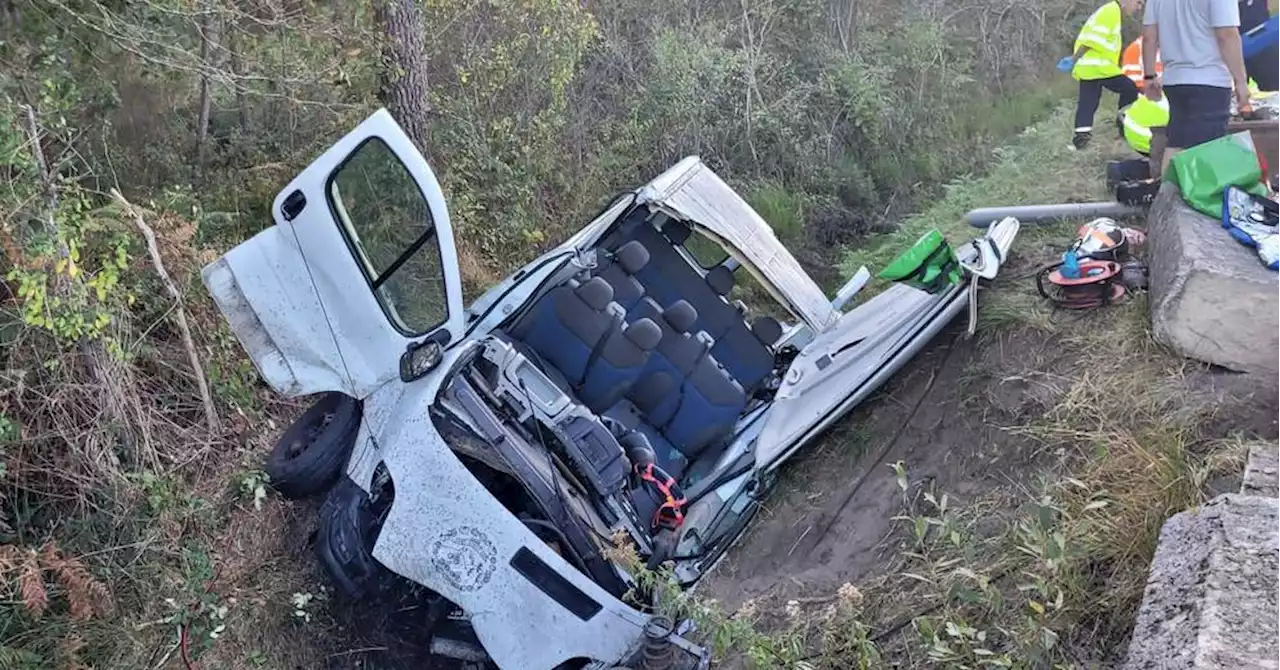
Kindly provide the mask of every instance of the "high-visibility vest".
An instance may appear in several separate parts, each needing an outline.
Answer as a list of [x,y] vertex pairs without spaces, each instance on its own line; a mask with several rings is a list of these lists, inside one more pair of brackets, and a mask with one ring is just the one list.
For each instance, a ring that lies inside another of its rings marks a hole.
[[1132,149],[1143,154],[1149,154],[1153,127],[1167,126],[1169,119],[1169,106],[1167,97],[1162,96],[1159,101],[1153,101],[1142,95],[1124,111],[1122,122],[1125,140]]
[[[1140,35],[1125,48],[1121,59],[1123,74],[1134,82],[1137,87],[1141,90],[1145,84],[1142,57],[1142,39]],[[1157,50],[1154,72],[1158,74],[1162,73],[1163,67]]]
[[1072,73],[1076,80],[1095,80],[1108,78],[1124,74],[1119,64],[1123,46],[1121,32],[1122,11],[1118,2],[1113,0],[1103,5],[1090,16],[1079,33],[1072,52],[1077,54],[1083,46],[1089,49],[1075,64]]

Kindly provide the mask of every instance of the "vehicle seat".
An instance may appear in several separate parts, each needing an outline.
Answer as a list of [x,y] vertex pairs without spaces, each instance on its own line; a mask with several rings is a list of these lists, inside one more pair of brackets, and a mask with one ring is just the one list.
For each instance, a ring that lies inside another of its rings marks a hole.
[[545,361],[556,368],[572,386],[578,387],[583,383],[592,362],[592,352],[613,331],[621,328],[618,319],[608,311],[614,292],[605,280],[595,277],[581,283],[571,280],[551,290],[540,299],[512,330],[512,335],[524,342]]
[[678,221],[667,221],[660,232],[647,222],[642,222],[632,233],[634,240],[642,242],[650,254],[650,261],[636,275],[645,289],[646,295],[662,306],[668,306],[681,299],[688,299],[697,309],[702,309],[702,303],[715,296],[705,287],[699,287],[694,282],[699,275],[679,253],[674,245],[679,246],[689,237],[691,230],[688,225]]
[[746,407],[747,397],[743,389],[713,357],[705,356],[699,362],[692,374],[685,380],[678,409],[670,420],[660,431],[689,461],[695,460],[706,448],[728,436],[733,430],[739,417]]
[[590,410],[598,414],[619,402],[642,376],[652,352],[659,343],[662,333],[658,325],[650,318],[642,318],[608,333],[591,360],[578,393],[579,397]]
[[[637,429],[647,440],[654,453],[656,464],[679,482],[682,476],[689,466],[689,460],[657,429],[647,424],[641,424]],[[642,512],[642,519],[650,518],[653,510],[649,510],[647,515]]]
[[633,240],[621,246],[613,252],[612,258],[595,274],[610,284],[614,292],[613,301],[629,313],[641,300],[645,294],[645,288],[635,276],[649,263],[650,253],[641,242]]
[[771,349],[775,347],[782,336],[783,330],[781,323],[775,318],[768,316],[762,316],[754,321],[751,328],[758,340]]
[[712,354],[725,368],[733,378],[739,382],[748,393],[755,389],[774,369],[776,362],[775,356],[770,347],[781,337],[781,326],[775,318],[764,316],[756,320],[749,331],[744,324],[740,327],[735,324],[717,340],[712,350]]
[[628,393],[628,398],[653,426],[663,426],[670,420],[678,406],[680,394],[684,381],[695,369],[699,360],[711,349],[709,338],[688,333],[697,319],[697,313],[688,302],[680,300],[664,310],[651,300],[645,299],[638,305],[635,313],[656,323],[661,331],[661,336],[645,367],[640,380]]

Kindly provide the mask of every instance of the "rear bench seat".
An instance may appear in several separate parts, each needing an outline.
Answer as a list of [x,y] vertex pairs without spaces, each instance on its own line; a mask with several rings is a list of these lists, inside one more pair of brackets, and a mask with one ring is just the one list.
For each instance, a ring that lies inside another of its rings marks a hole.
[[606,281],[614,291],[613,301],[622,307],[629,314],[645,295],[645,288],[635,276],[650,262],[650,254],[643,244],[637,241],[631,241],[621,246],[606,259],[596,275]]
[[696,335],[690,332],[697,318],[697,313],[687,301],[680,300],[664,310],[651,300],[645,299],[637,308],[638,318],[649,318],[657,324],[661,332],[659,343],[647,363],[640,380],[627,395],[648,422],[661,427],[671,420],[679,405],[683,381],[692,374],[700,360],[708,354],[712,343],[708,337]]
[[631,240],[619,246],[619,253],[625,248],[638,243],[648,252],[648,262],[641,265],[633,274],[643,287],[646,296],[664,307],[682,299],[686,300],[697,310],[697,321],[691,332],[705,331],[716,343],[711,353],[748,394],[758,388],[775,366],[775,357],[769,346],[778,339],[782,331],[776,320],[764,316],[752,328],[748,328],[741,313],[726,300],[735,283],[733,273],[723,265],[712,268],[703,277],[672,245],[681,245],[692,234],[689,226],[679,221],[669,221],[660,234],[648,221],[636,221],[630,231],[623,231],[622,235]]
[[651,319],[639,319],[629,324],[624,321],[622,311],[612,302],[613,290],[605,280],[596,277],[581,283],[571,280],[546,293],[515,326],[510,332],[546,363],[553,367],[590,410],[598,413],[617,403],[641,376],[651,352],[657,345],[661,336],[660,328]]
[[721,265],[702,275],[673,247],[688,238],[691,229],[681,222],[669,222],[661,234],[646,221],[639,220],[619,235],[623,241],[586,283],[571,280],[547,293],[511,332],[562,376],[588,408],[599,414],[616,414],[619,407],[633,407],[640,415],[638,429],[647,436],[663,468],[678,478],[700,454],[730,435],[751,394],[773,369],[775,356],[767,345],[778,339],[781,326],[767,317],[748,329],[739,310],[726,301],[735,281],[732,272]]
[[677,479],[697,456],[729,435],[746,406],[747,395],[710,354],[710,338],[703,333],[689,334],[689,330],[697,320],[697,313],[688,302],[681,300],[662,311],[652,300],[645,299],[636,307],[641,319],[655,322],[662,333],[657,347],[650,357],[640,381],[632,387],[627,397],[643,415],[645,423],[639,427],[653,447],[660,466]]

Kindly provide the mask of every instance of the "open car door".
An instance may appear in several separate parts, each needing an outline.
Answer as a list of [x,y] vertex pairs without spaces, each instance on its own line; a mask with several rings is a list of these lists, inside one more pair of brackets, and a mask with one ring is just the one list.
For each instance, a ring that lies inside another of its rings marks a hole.
[[277,391],[289,397],[336,390],[361,399],[399,374],[399,358],[411,344],[427,342],[443,347],[462,338],[465,319],[453,236],[441,189],[422,155],[386,110],[379,110],[327,150],[277,195],[272,208],[274,224],[203,269],[203,281],[264,379]]

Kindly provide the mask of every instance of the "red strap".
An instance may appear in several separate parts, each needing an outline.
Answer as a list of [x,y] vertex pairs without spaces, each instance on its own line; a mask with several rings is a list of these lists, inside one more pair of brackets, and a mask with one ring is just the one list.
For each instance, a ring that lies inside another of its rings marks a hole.
[[[667,528],[673,530],[678,528],[684,521],[683,508],[687,502],[683,495],[676,495],[677,486],[675,480],[660,469],[656,473],[654,464],[648,464],[643,467],[636,467],[637,473],[643,481],[651,483],[662,495],[663,499],[655,512],[652,524],[654,528]],[[663,476],[659,480],[658,472]]]

